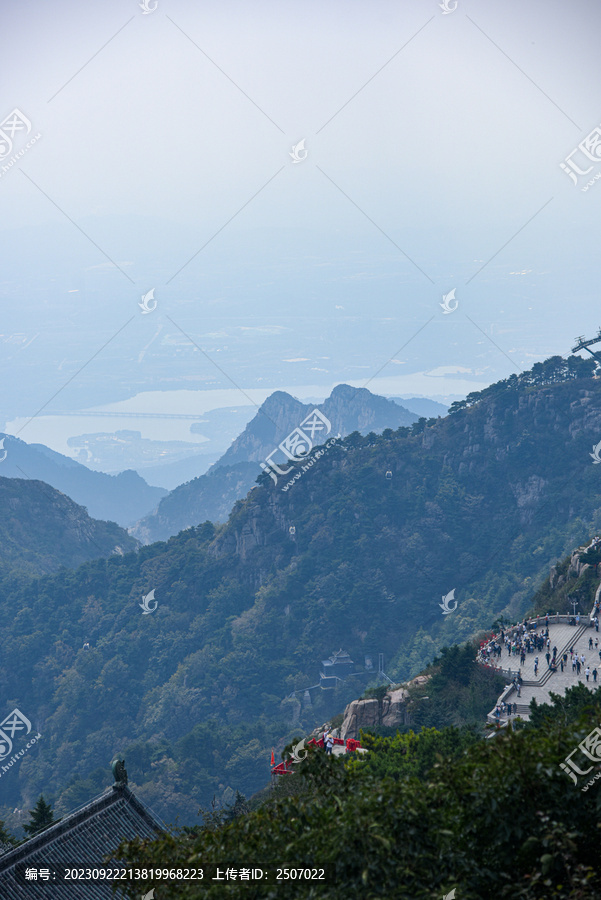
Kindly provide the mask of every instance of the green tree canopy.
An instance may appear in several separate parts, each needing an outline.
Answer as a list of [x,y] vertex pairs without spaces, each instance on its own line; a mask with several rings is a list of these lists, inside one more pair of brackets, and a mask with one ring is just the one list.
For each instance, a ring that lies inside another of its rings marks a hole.
[[[263,866],[327,867],[329,878],[319,889],[305,881],[283,882],[276,887],[235,882],[224,885],[207,882],[161,883],[161,900],[196,900],[200,898],[326,898],[330,900],[393,898],[397,900],[438,900],[455,887],[461,900],[496,898],[516,900],[597,900],[599,893],[596,874],[599,842],[599,786],[583,793],[581,783],[575,786],[558,765],[601,719],[601,690],[596,691],[585,709],[578,691],[552,700],[541,728],[535,724],[514,731],[511,727],[488,740],[477,740],[454,729],[370,740],[370,751],[386,763],[332,758],[318,752],[310,753],[295,776],[307,783],[306,791],[266,801],[259,809],[214,830],[205,830],[195,836],[166,836],[153,843],[130,842],[119,849],[136,866],[184,867],[190,864],[248,866],[260,861]],[[155,882],[126,888],[132,898]]]

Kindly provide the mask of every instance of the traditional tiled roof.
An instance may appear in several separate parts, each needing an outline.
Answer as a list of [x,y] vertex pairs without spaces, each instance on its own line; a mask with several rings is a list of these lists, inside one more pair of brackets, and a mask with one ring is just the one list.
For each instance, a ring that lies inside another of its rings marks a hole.
[[[125,785],[116,784],[85,805],[31,838],[25,843],[0,857],[0,899],[5,900],[91,900],[115,900],[111,882],[74,881],[66,882],[58,879],[59,867],[70,864],[78,868],[108,867],[103,861],[105,856],[116,849],[121,840],[130,840],[137,836],[151,839],[168,830],[134,795]],[[50,888],[49,883],[38,879],[25,882],[15,877],[17,865],[21,871],[25,866],[36,869],[45,868],[57,874]]]
[[322,660],[322,665],[325,667],[330,667],[343,664],[348,665],[354,665],[353,661],[350,656],[346,651],[341,649],[335,652],[326,660]]

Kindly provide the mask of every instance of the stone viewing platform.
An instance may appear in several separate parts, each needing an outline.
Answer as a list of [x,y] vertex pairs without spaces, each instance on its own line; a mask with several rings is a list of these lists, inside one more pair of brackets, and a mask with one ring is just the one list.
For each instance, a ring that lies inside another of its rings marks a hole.
[[[599,618],[601,614],[601,581],[596,589],[592,611],[588,614],[548,614],[524,620],[521,624],[509,626],[481,643],[476,662],[494,669],[506,677],[507,683],[494,708],[487,716],[487,722],[503,727],[514,718],[529,719],[529,706],[534,698],[539,705],[549,703],[551,692],[562,696],[573,685],[581,683],[592,691],[601,683],[601,634],[599,630]],[[578,580],[588,570],[599,578],[599,566],[583,561],[582,557],[587,551],[601,549],[601,537],[596,536],[590,543],[573,551],[567,571],[559,576],[556,565],[552,567],[549,582],[551,589],[564,585],[570,576]],[[535,661],[538,657],[538,665],[535,673]],[[581,664],[575,667],[576,659]]]
[[[539,704],[548,703],[550,691],[563,696],[569,687],[581,682],[592,690],[601,684],[601,634],[595,621],[597,607],[590,614],[580,617],[580,623],[573,615],[558,615],[548,616],[548,626],[545,616],[527,620],[524,625],[512,626],[505,631],[503,643],[500,634],[496,635],[482,646],[478,654],[477,661],[506,675],[508,683],[498,699],[496,706],[487,716],[488,722],[503,725],[515,718],[529,719],[529,708],[532,698]],[[520,651],[509,654],[505,641],[523,641],[527,637],[546,635],[547,627],[550,644],[542,649],[533,649],[526,653],[522,664]],[[497,712],[503,703],[517,706],[517,713]],[[554,646],[557,650],[555,671],[547,663],[546,654],[550,650],[552,663]],[[585,657],[579,672],[571,666],[577,655],[579,659]],[[561,672],[561,661],[566,653],[567,659]],[[495,654],[493,649],[501,647],[501,655]],[[535,676],[535,660],[538,656],[538,670]],[[596,668],[598,674],[595,682],[593,672]],[[490,648],[493,652],[488,660],[487,653]],[[586,675],[587,666],[590,670],[588,681]]]

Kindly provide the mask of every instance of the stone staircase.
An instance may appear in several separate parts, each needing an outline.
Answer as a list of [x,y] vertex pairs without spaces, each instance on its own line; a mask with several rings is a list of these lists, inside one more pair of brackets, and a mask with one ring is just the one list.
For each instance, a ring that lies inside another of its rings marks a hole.
[[[566,644],[558,650],[557,659],[560,660],[564,653],[568,652],[572,646],[575,646],[590,626],[590,622],[587,617],[585,624],[581,624],[576,630],[574,634]],[[533,682],[533,684],[538,684],[538,686],[543,687],[547,683],[554,673],[549,667],[547,670],[537,682]]]

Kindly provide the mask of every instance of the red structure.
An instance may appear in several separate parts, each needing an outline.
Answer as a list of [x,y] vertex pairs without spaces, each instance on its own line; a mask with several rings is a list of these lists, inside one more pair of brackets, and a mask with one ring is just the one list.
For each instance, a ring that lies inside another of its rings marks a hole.
[[[293,768],[295,761],[292,757],[275,766],[272,765],[271,774],[276,775],[293,774]],[[334,745],[345,746],[347,752],[353,752],[362,747],[360,740],[350,739],[350,738],[345,741],[336,737],[334,740]],[[314,747],[324,748],[324,742],[322,737],[318,742],[314,738],[305,745],[307,747],[313,746]]]
[[271,769],[271,775],[277,775],[292,774],[293,759],[291,757],[285,761],[277,765]]

